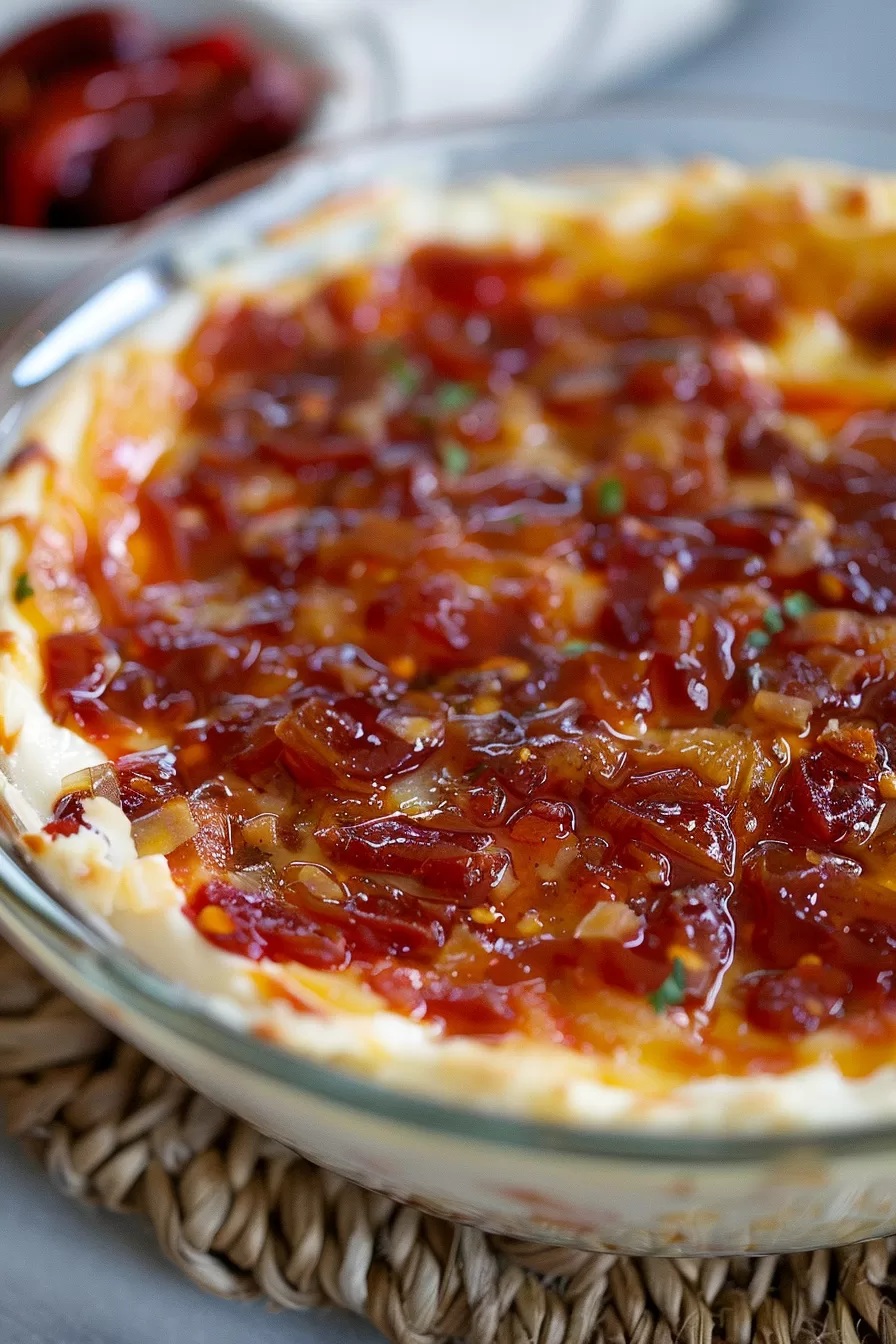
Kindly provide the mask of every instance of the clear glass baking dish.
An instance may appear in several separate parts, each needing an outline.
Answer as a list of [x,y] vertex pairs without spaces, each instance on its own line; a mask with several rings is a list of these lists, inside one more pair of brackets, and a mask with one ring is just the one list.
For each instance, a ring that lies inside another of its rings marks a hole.
[[[570,1127],[537,1123],[385,1089],[370,1081],[290,1055],[234,1028],[203,998],[152,973],[67,900],[38,881],[7,834],[0,849],[0,930],[35,964],[90,1011],[204,1092],[299,1151],[364,1183],[438,1212],[514,1235],[648,1254],[763,1253],[835,1244],[890,1233],[896,1228],[896,1128],[827,1128],[816,1121],[803,1132],[780,1134],[671,1133]],[[24,418],[69,361],[130,327],[172,297],[191,275],[242,254],[261,233],[342,192],[399,178],[403,181],[471,181],[498,173],[533,174],[607,162],[672,160],[718,154],[749,164],[799,156],[896,171],[896,125],[851,113],[641,100],[612,103],[586,116],[383,134],[297,153],[254,165],[183,199],[126,238],[107,258],[19,326],[0,351],[0,457],[9,456]]]

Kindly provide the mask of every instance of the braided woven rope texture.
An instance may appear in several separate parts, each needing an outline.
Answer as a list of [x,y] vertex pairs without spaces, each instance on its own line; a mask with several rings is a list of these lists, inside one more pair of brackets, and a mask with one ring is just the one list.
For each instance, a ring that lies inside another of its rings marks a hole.
[[0,1087],[10,1131],[28,1143],[63,1193],[116,1210],[137,1212],[150,1218],[162,1250],[201,1288],[234,1299],[263,1295],[283,1308],[338,1304],[368,1318],[389,1338],[402,1344],[436,1344],[456,1338],[474,1344],[709,1344],[715,1339],[737,1344],[896,1343],[895,1237],[832,1251],[776,1257],[691,1260],[631,1259],[492,1237],[403,1206],[312,1165],[210,1103],[92,1020],[57,992],[12,950],[0,944]]

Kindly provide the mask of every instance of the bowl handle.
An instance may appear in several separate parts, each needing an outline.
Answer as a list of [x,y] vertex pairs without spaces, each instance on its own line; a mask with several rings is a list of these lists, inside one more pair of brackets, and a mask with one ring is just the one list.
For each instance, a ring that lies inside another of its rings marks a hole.
[[541,74],[531,96],[531,105],[543,109],[569,109],[587,96],[594,57],[611,25],[615,8],[613,0],[582,0],[577,18],[562,44]]
[[315,26],[315,36],[319,39],[338,82],[356,93],[354,116],[360,124],[349,129],[382,129],[397,119],[399,108],[399,88],[394,56],[388,37],[379,22],[369,13],[358,11]]

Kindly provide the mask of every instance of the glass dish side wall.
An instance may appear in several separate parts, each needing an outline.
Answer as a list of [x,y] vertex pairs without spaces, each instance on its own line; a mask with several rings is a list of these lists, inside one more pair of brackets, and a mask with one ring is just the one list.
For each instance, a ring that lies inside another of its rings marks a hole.
[[[0,856],[0,926],[27,955],[92,1011],[214,1097],[289,1143],[362,1181],[445,1212],[514,1233],[650,1253],[772,1251],[880,1235],[896,1226],[896,1177],[890,1176],[895,1137],[886,1131],[777,1136],[673,1135],[565,1129],[439,1105],[293,1058],[236,1032],[204,1002],[147,971],[43,888],[10,850]],[[112,338],[166,302],[188,278],[240,253],[263,231],[342,192],[390,181],[454,182],[503,173],[534,175],[601,163],[670,160],[716,153],[754,164],[781,157],[821,158],[896,169],[896,128],[855,119],[678,105],[620,104],[592,117],[379,137],[260,164],[177,204],[17,330],[0,358],[0,448],[8,455],[24,418],[72,359]]]

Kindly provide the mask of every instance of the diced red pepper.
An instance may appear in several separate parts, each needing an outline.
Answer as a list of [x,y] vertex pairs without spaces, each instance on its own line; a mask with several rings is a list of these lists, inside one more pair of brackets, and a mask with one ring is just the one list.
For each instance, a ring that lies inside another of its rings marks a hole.
[[145,61],[161,53],[160,31],[147,16],[135,10],[114,8],[85,10],[60,17],[31,30],[0,52],[0,82],[20,71],[31,85],[43,84],[57,75],[69,73],[77,69],[105,63],[127,65]]

